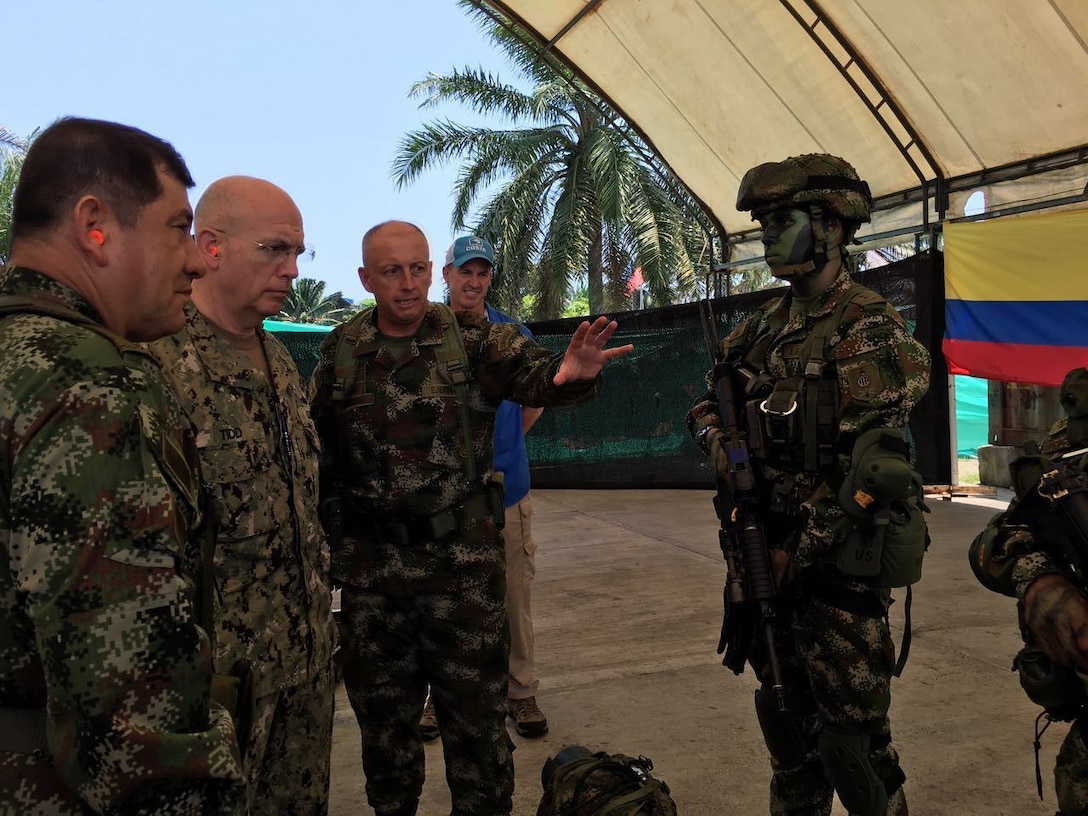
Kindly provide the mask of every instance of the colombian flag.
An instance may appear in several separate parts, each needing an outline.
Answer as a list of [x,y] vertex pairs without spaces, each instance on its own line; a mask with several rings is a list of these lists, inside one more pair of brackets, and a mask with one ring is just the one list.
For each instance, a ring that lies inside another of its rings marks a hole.
[[946,306],[946,331],[942,346],[950,373],[1025,384],[1060,385],[1067,371],[1088,364],[1088,209],[972,223],[949,223],[944,226]]

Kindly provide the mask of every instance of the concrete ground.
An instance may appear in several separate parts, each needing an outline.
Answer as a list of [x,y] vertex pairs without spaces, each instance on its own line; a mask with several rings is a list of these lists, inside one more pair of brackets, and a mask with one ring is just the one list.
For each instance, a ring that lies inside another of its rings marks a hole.
[[[656,775],[670,785],[680,816],[767,813],[768,761],[751,703],[755,682],[750,671],[738,677],[721,666],[715,650],[719,630],[724,573],[708,491],[590,491],[534,490],[534,537],[539,545],[533,598],[541,706],[550,721],[550,733],[533,741],[515,735],[515,816],[534,815],[541,794],[540,771],[545,760],[568,744],[652,758]],[[1052,780],[1053,759],[1067,726],[1056,723],[1043,738],[1042,762],[1045,802],[1036,797],[1032,728],[1038,710],[1025,698],[1009,665],[1019,646],[1014,601],[986,591],[974,580],[966,561],[966,549],[977,531],[1007,502],[1007,491],[997,499],[930,499],[932,545],[912,603],[913,639],[905,674],[893,682],[892,732],[908,777],[906,788],[914,816],[1052,816],[1056,809]],[[367,814],[357,725],[342,689],[338,690],[332,765],[331,816]],[[438,816],[450,812],[439,740],[426,746],[428,775],[420,816]],[[904,622],[901,602],[892,606],[893,633],[898,643]]]

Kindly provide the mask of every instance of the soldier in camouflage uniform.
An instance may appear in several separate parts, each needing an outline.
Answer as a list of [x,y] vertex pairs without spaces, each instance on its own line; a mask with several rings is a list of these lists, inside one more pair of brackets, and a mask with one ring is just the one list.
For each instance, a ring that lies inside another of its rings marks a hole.
[[317,513],[317,438],[298,371],[284,346],[261,328],[264,317],[277,314],[298,272],[297,259],[305,254],[302,217],[289,195],[269,182],[245,177],[228,177],[211,184],[196,206],[195,240],[208,274],[196,284],[183,331],[152,346],[195,428],[202,467],[212,495],[217,531],[215,566],[220,603],[216,621],[216,670],[252,679],[249,704],[237,719],[247,725],[245,763],[249,811],[255,814],[322,814],[327,812],[333,707],[331,591],[328,580],[328,549]]
[[427,240],[415,225],[389,221],[370,230],[363,239],[362,281],[377,305],[336,329],[325,342],[311,385],[311,403],[322,444],[322,502],[343,502],[343,535],[338,542],[330,516],[333,580],[342,586],[341,635],[345,686],[362,730],[367,799],[379,816],[415,815],[424,779],[424,752],[418,725],[428,682],[437,711],[455,816],[491,816],[512,811],[513,767],[505,722],[509,640],[505,608],[505,579],[501,492],[490,487],[494,417],[503,398],[538,407],[570,405],[593,397],[602,365],[632,347],[603,348],[617,326],[604,318],[578,327],[565,354],[552,355],[508,324],[492,323],[475,313],[453,311],[427,300],[432,271]]
[[[1088,538],[1088,529],[1072,531],[1056,501],[1081,503],[1082,507],[1071,516],[1088,521],[1084,512],[1087,460],[1081,452],[1088,447],[1088,370],[1081,367],[1066,374],[1059,396],[1066,413],[1050,430],[1038,455],[1021,458],[1012,467],[1016,496],[1008,510],[997,515],[971,545],[970,562],[978,580],[990,590],[1018,599],[1019,627],[1027,645],[1014,662],[1026,681],[1025,672],[1035,679],[1024,686],[1032,699],[1044,706],[1051,718],[1073,722],[1059,751],[1054,773],[1060,815],[1079,816],[1088,812],[1088,700],[1088,594],[1082,580],[1072,570],[1069,549],[1083,548]],[[1064,495],[1049,485],[1069,490]],[[1078,554],[1082,565],[1088,553]],[[1056,499],[1044,501],[1043,493]]]
[[[888,715],[894,654],[886,613],[891,598],[879,575],[862,577],[841,570],[837,557],[854,526],[839,496],[856,442],[866,430],[886,429],[900,435],[910,412],[927,389],[930,358],[889,303],[851,281],[844,250],[860,223],[869,220],[869,189],[848,163],[834,156],[810,154],[758,166],[746,174],[739,189],[738,210],[751,210],[763,229],[764,254],[773,274],[791,285],[788,293],[765,304],[723,341],[719,357],[729,368],[740,428],[748,442],[761,508],[760,519],[770,548],[777,584],[775,633],[791,717],[776,724],[767,651],[761,639],[738,629],[740,615],[728,614],[723,639],[727,665],[739,674],[747,658],[762,683],[756,708],[772,755],[771,816],[827,816],[835,790],[852,815],[906,814],[902,771],[891,743]],[[722,473],[730,470],[713,371],[707,376],[710,389],[687,414],[688,429]],[[856,772],[844,770],[841,758],[849,759]]]
[[110,813],[186,816],[235,813],[243,792],[234,727],[226,710],[210,701],[212,643],[198,623],[194,594],[199,566],[200,480],[193,438],[154,361],[133,342],[162,336],[180,329],[192,281],[204,273],[190,236],[192,216],[185,189],[194,184],[181,157],[168,144],[142,131],[107,122],[66,118],[46,129],[29,149],[14,198],[11,262],[0,277],[0,813],[45,816]]

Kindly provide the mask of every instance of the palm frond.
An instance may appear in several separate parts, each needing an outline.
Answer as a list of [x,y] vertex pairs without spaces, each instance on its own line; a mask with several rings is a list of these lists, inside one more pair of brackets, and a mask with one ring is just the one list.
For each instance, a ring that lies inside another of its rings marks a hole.
[[7,130],[4,126],[0,125],[0,149],[8,150],[17,153],[23,153],[29,145],[29,141],[18,136],[11,131]]
[[476,113],[491,116],[500,114],[515,123],[527,118],[539,119],[539,107],[532,96],[526,94],[514,86],[504,84],[495,76],[482,69],[466,68],[443,75],[432,73],[412,86],[409,91],[409,96],[414,98],[423,97],[419,107],[427,109],[451,101],[460,102]]

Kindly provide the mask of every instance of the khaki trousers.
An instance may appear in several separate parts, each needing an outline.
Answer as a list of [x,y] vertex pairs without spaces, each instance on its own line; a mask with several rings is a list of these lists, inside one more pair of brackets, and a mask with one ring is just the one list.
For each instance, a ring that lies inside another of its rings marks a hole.
[[536,696],[539,680],[535,672],[534,638],[531,611],[531,585],[535,575],[535,557],[536,545],[531,536],[531,523],[532,509],[531,494],[527,494],[520,502],[506,509],[506,520],[503,535],[505,541],[507,588],[506,602],[510,626],[509,690],[507,695],[512,699],[521,699]]

